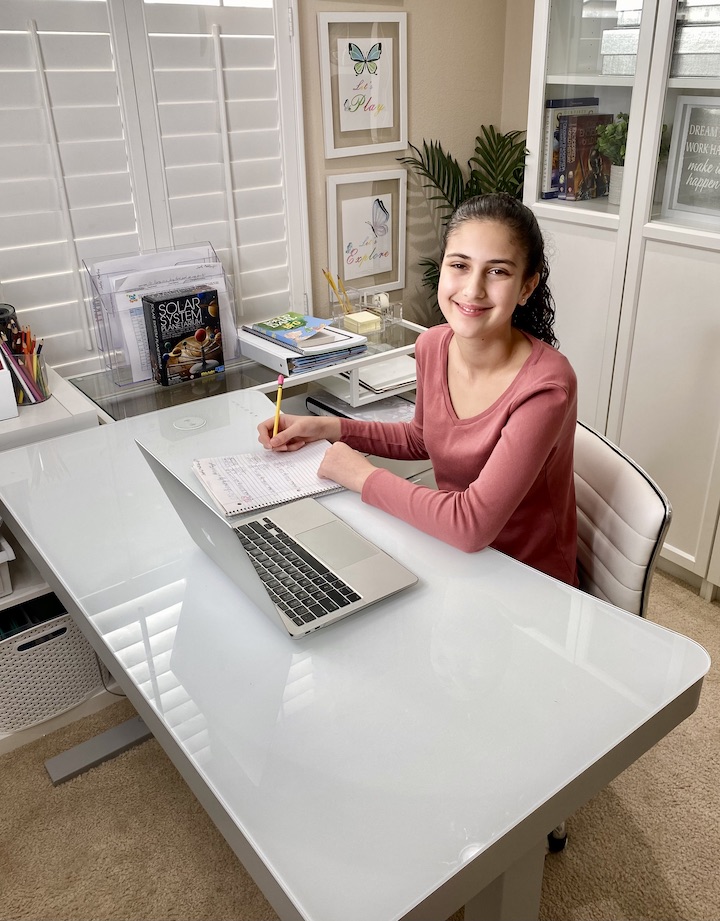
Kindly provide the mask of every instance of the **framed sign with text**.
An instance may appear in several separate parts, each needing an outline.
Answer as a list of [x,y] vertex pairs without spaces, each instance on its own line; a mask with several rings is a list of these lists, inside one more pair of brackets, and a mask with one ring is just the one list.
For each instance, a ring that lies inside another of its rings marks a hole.
[[662,209],[662,218],[686,222],[716,223],[720,217],[720,97],[679,96],[677,102]]
[[318,29],[325,153],[326,158],[333,158],[405,149],[407,145],[407,114],[406,13],[328,13],[317,15]]
[[407,171],[400,169],[331,176],[327,178],[328,238],[329,267],[333,276],[341,279],[344,284],[367,294],[403,289],[405,283],[406,207]]

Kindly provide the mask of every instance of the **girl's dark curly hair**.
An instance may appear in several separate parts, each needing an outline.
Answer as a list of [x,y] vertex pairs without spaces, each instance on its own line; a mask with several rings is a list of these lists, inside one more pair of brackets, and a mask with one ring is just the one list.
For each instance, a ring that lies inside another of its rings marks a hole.
[[543,237],[533,212],[520,201],[507,193],[500,192],[476,196],[463,201],[453,213],[445,228],[441,250],[441,265],[444,258],[447,242],[451,234],[469,220],[494,221],[505,225],[512,234],[517,244],[524,249],[526,257],[525,280],[538,272],[540,280],[525,306],[518,305],[512,316],[512,325],[557,348],[558,342],[554,334],[555,304],[548,285],[549,269],[545,253]]

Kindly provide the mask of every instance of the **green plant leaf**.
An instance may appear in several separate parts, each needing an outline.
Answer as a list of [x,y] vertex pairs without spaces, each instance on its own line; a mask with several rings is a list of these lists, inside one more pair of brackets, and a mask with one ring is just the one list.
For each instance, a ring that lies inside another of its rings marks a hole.
[[419,267],[426,269],[423,273],[423,285],[429,288],[433,291],[437,290],[439,279],[440,267],[437,261],[429,258],[424,258],[419,261]]
[[409,167],[424,180],[422,184],[425,189],[435,190],[435,194],[428,194],[428,200],[438,202],[437,206],[444,221],[463,199],[465,183],[461,167],[456,159],[444,151],[439,141],[423,141],[421,150],[410,144],[411,149],[415,151],[416,157],[408,157],[398,158],[400,162]]
[[524,165],[527,152],[521,131],[513,131],[503,134],[498,132],[493,125],[487,126],[482,125],[481,129],[482,135],[476,137],[475,155],[469,162],[473,190],[472,194],[480,194],[499,191],[506,192],[516,197],[521,197],[524,177]]

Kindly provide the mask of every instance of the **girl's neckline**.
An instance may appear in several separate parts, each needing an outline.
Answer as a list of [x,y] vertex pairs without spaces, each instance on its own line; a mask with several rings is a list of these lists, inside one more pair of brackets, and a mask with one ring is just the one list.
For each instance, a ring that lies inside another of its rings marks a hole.
[[453,330],[449,327],[444,342],[444,360],[445,372],[442,376],[442,382],[443,394],[447,409],[455,422],[462,424],[479,419],[495,410],[499,404],[507,399],[509,394],[518,386],[518,382],[525,374],[529,366],[535,359],[540,349],[540,341],[520,329],[521,334],[528,340],[531,346],[530,354],[526,358],[511,381],[505,389],[490,405],[480,412],[471,416],[465,417],[458,416],[451,398],[449,383],[449,370],[448,365],[450,344],[454,336]]

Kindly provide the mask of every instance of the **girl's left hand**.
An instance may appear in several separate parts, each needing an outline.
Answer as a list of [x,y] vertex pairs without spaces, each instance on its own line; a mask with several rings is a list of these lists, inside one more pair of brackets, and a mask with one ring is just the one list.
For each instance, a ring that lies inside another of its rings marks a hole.
[[331,479],[346,488],[361,493],[366,478],[376,469],[365,456],[341,442],[335,442],[326,452],[318,470],[319,476]]

